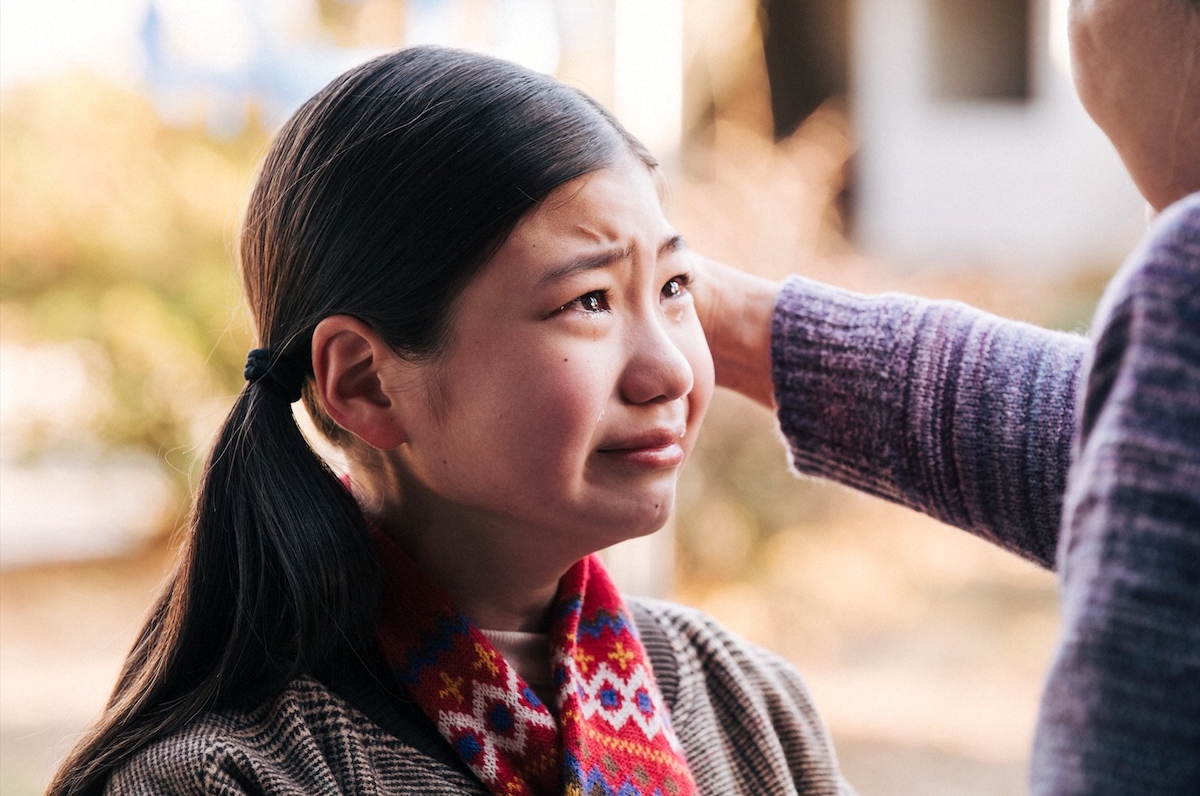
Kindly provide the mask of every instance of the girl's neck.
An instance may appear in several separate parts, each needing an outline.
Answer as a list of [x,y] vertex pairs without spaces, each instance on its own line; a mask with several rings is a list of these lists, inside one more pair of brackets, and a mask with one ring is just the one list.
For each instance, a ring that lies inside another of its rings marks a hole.
[[515,532],[495,518],[483,516],[467,507],[445,502],[406,476],[401,467],[373,464],[369,469],[351,466],[351,487],[367,515],[450,595],[462,612],[480,628],[503,631],[545,632],[549,627],[550,611],[561,576],[580,558],[580,554],[555,549],[539,534]]

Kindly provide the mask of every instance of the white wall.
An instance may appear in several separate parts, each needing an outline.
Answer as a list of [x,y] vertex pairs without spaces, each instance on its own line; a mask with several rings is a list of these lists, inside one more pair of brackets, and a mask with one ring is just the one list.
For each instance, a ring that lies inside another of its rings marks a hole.
[[854,70],[853,81],[854,111],[861,144],[858,167],[858,241],[867,252],[911,264],[983,263],[1062,268],[1113,261],[1133,245],[1145,224],[1144,205],[1107,140],[1086,115],[1075,96],[1061,40],[1051,40],[1064,34],[1065,2],[1040,0],[1032,69],[1033,95],[1029,101],[947,101],[932,97],[929,62],[931,49],[928,0],[857,0],[853,35]]

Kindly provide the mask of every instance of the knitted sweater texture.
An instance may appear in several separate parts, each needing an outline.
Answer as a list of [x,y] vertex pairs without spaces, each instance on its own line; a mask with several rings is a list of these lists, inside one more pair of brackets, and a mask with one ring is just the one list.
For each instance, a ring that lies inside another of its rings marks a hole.
[[[308,677],[294,681],[282,694],[254,707],[208,713],[172,735],[144,749],[111,777],[106,793],[115,796],[139,794],[316,796],[357,795],[485,796],[487,792],[416,705],[390,687],[384,673],[341,672],[324,683]],[[853,796],[853,790],[842,781],[828,736],[795,669],[773,654],[740,640],[697,611],[665,602],[629,599],[630,608],[696,782],[705,796]]]
[[924,512],[1060,572],[1065,630],[1042,701],[1030,782],[1035,796],[1193,796],[1200,793],[1200,194],[1194,194],[1163,213],[1105,293],[1088,340],[994,317],[959,304],[896,295],[862,296],[796,278],[785,285],[773,321],[773,359],[779,417],[797,471],[832,479]]

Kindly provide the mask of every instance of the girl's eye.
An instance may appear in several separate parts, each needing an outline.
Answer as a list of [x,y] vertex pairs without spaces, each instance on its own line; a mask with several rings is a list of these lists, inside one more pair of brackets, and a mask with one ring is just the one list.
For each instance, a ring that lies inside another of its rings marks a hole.
[[583,295],[563,306],[560,310],[570,309],[573,305],[577,305],[580,310],[590,314],[606,312],[610,309],[608,298],[607,291],[603,290],[596,290]]
[[681,274],[672,278],[665,283],[661,291],[662,297],[668,299],[677,297],[683,295],[686,291],[687,286],[690,280],[689,276],[685,274]]

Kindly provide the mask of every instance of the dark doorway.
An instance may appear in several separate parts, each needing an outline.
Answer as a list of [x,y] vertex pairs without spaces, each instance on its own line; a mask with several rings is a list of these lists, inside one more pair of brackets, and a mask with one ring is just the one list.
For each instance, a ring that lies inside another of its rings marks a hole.
[[825,101],[848,93],[850,80],[850,28],[851,0],[760,0],[760,19],[763,31],[765,59],[770,87],[775,137],[780,140],[791,134],[803,120]]

